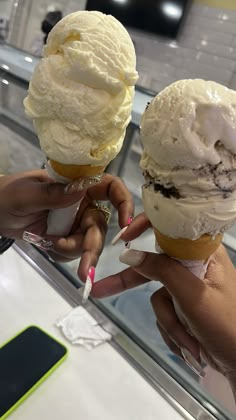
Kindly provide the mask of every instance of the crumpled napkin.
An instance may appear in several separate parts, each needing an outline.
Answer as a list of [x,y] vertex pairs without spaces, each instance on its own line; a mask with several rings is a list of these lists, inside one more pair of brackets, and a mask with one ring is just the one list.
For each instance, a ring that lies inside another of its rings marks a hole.
[[78,306],[70,311],[66,316],[61,319],[57,321],[56,326],[61,329],[63,334],[72,344],[79,345],[89,350],[90,350],[103,343],[107,341],[111,340],[112,336],[102,328],[94,318],[82,307]]

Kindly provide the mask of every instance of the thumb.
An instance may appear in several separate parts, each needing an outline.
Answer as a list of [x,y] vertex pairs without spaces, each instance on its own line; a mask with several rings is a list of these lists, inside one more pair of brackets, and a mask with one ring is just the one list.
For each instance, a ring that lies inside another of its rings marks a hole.
[[18,189],[18,191],[14,198],[15,206],[18,209],[24,212],[33,212],[67,207],[78,201],[82,199],[86,192],[86,189],[81,190],[80,187],[76,188],[76,183],[70,184],[70,186],[74,185],[74,188],[69,188],[65,185],[60,183],[46,182],[40,182],[33,180],[29,180],[28,185],[22,185],[22,188]]
[[125,249],[120,257],[120,261],[131,266],[138,273],[151,280],[158,280],[168,289],[169,293],[173,296],[183,309],[189,310],[196,302],[200,302],[201,297],[206,290],[206,284],[195,276],[178,262],[171,258],[165,255],[160,255],[153,253],[138,251],[131,249]]

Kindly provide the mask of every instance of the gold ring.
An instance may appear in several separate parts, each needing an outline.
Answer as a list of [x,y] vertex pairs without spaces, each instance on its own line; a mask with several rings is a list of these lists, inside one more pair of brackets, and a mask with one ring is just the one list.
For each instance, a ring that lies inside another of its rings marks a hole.
[[94,201],[93,204],[94,207],[89,209],[90,213],[92,211],[101,211],[103,213],[106,223],[108,224],[110,220],[111,215],[111,211],[108,206],[104,205],[99,202]]

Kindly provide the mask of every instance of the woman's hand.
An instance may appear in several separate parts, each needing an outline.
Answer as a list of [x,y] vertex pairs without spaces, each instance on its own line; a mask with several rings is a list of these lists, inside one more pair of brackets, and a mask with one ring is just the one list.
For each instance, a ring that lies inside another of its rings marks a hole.
[[[202,353],[209,363],[223,373],[236,386],[236,330],[235,326],[236,316],[236,272],[223,246],[220,246],[216,252],[211,257],[205,279],[201,281],[179,263],[166,256],[129,249],[121,255],[120,260],[130,266],[128,269],[95,283],[92,294],[96,298],[106,297],[140,285],[152,280],[160,280],[165,287],[156,291],[150,300],[157,318],[157,324],[167,345],[177,354],[181,356],[181,348],[187,349],[197,361]],[[125,241],[133,239],[140,233],[150,226],[144,215],[139,215],[138,227],[134,221],[122,236]],[[192,335],[188,334],[185,328],[178,319],[173,306],[173,298],[178,302]]]
[[[121,228],[127,226],[128,222],[134,211],[132,197],[125,185],[120,178],[105,173],[101,183],[89,188],[86,193],[82,201],[75,221],[72,228],[71,234],[66,238],[61,238],[54,242],[54,249],[57,253],[57,260],[69,261],[71,259],[77,258],[81,256],[78,272],[79,277],[82,281],[86,280],[88,271],[91,266],[96,266],[100,255],[103,249],[107,228],[107,222],[103,212],[94,206],[94,201],[109,201],[118,212],[118,221]],[[62,254],[62,259],[58,256]],[[49,254],[54,257],[52,253]]]
[[[104,175],[100,184],[95,185],[88,190],[77,191],[77,182],[73,183],[73,187],[69,189],[62,184],[53,182],[48,176],[45,170],[41,170],[9,176],[0,177],[0,235],[16,239],[21,239],[26,231],[32,233],[32,237],[37,239],[32,241],[36,245],[47,251],[55,260],[68,261],[82,256],[79,269],[79,274],[82,280],[86,279],[89,267],[96,265],[103,248],[107,225],[103,212],[96,208],[93,200],[109,200],[118,211],[120,227],[124,227],[128,222],[129,216],[133,214],[133,204],[131,195],[120,179],[108,174]],[[67,238],[54,237],[46,235],[48,211],[52,209],[67,207],[82,199],[81,205],[70,234]]]

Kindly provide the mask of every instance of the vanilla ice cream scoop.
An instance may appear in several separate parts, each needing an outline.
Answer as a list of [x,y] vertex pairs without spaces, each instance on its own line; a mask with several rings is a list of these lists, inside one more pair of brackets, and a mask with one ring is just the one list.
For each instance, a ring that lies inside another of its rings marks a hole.
[[26,113],[32,119],[40,141],[41,148],[48,158],[63,164],[76,165],[88,165],[104,167],[116,156],[121,149],[126,129],[131,117],[131,111],[134,92],[134,85],[137,79],[135,51],[130,36],[121,23],[112,16],[90,11],[80,11],[64,17],[50,32],[44,52],[43,57],[35,69],[30,84],[28,96],[24,102]]
[[181,80],[169,86],[154,98],[143,115],[141,126],[141,138],[144,148],[141,164],[147,183],[143,186],[143,200],[145,212],[154,227],[162,234],[170,238],[179,238],[195,240],[205,235],[209,235],[213,238],[222,233],[236,221],[236,92],[214,82],[201,80]]

